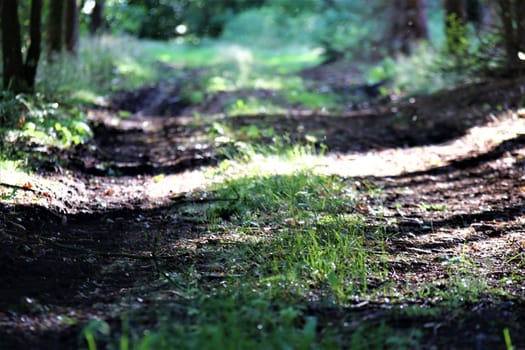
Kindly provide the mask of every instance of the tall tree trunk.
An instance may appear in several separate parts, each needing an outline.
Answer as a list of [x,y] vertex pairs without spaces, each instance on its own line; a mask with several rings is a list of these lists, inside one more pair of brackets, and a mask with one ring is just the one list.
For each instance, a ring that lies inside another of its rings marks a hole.
[[57,53],[61,52],[62,49],[63,25],[64,0],[50,0],[49,3],[48,26],[48,38],[49,52],[50,54]]
[[21,34],[18,13],[18,0],[0,0],[1,25],[2,39],[3,69],[3,88],[17,93],[22,92],[32,92],[34,88],[35,78],[40,55],[41,37],[41,20],[42,0],[32,0],[30,14],[30,43],[24,64],[22,55]]
[[66,6],[65,17],[65,28],[64,37],[67,51],[76,57],[78,46],[78,35],[79,37],[78,26],[79,16],[78,9],[77,0],[67,0]]
[[521,0],[514,0],[514,12],[516,24],[516,34],[518,50],[521,52],[525,52],[525,1]]
[[513,21],[511,0],[499,0],[500,10],[500,15],[502,23],[504,40],[508,66],[514,66],[518,61],[517,57],[518,47],[518,39],[514,30]]
[[91,19],[89,27],[89,31],[91,35],[94,35],[102,28],[103,24],[103,20],[104,8],[105,0],[96,0],[95,2],[95,6],[91,15]]
[[426,8],[424,0],[409,0],[409,24],[412,29],[413,34],[415,39],[420,40],[427,40],[429,36],[428,35],[428,30],[426,18]]
[[6,90],[10,89],[16,91],[20,90],[20,77],[23,66],[23,63],[21,49],[21,41],[20,26],[18,14],[18,0],[8,0],[6,1],[2,1],[2,18],[1,22],[2,36],[3,68],[3,88]]
[[393,45],[392,49],[395,51],[400,51],[406,54],[410,54],[413,49],[414,44],[419,40],[428,39],[428,31],[425,13],[425,5],[424,0],[399,0],[393,2],[392,17],[393,19],[391,29],[391,41]]
[[36,74],[41,51],[41,24],[42,4],[42,0],[32,0],[30,14],[30,45],[27,51],[26,58],[22,73],[23,78],[28,88],[32,91],[34,88]]

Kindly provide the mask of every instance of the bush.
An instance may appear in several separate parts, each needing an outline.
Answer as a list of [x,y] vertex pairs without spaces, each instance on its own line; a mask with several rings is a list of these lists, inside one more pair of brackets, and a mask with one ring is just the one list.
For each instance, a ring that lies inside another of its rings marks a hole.
[[315,29],[315,21],[311,14],[304,14],[300,16],[290,16],[280,7],[275,6],[247,10],[236,16],[226,23],[222,36],[223,40],[238,42],[243,44],[261,47],[274,47],[281,46],[292,43],[295,44],[313,44],[312,35]]

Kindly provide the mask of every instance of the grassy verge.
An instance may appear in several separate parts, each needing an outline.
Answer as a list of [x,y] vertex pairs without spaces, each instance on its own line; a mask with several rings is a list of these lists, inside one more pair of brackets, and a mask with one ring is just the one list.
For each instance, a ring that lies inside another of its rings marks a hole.
[[[159,327],[139,334],[128,330],[121,337],[131,348],[142,349],[200,348],[209,349],[266,348],[329,349],[351,344],[357,349],[405,346],[415,346],[420,336],[415,330],[399,331],[383,323],[370,334],[370,325],[348,325],[336,310],[387,295],[387,256],[385,246],[388,236],[382,227],[368,224],[360,210],[365,197],[374,195],[378,191],[371,187],[358,192],[353,181],[335,176],[318,175],[307,163],[315,154],[314,149],[294,147],[277,155],[273,152],[253,152],[242,161],[228,160],[213,175],[224,180],[210,188],[207,196],[223,199],[205,207],[193,205],[181,210],[202,219],[206,226],[205,235],[219,237],[217,242],[185,253],[194,256],[192,266],[165,266],[163,273],[168,277],[165,286],[178,296],[162,311],[150,309],[155,319],[160,320]],[[264,161],[296,164],[284,170],[268,171]],[[136,319],[137,314],[130,313],[125,317],[129,320]]]
[[[320,54],[314,50],[302,47],[277,49],[251,49],[228,43],[207,42],[197,46],[172,42],[147,41],[124,37],[101,36],[96,38],[83,38],[77,59],[68,56],[56,57],[51,61],[43,59],[40,65],[37,80],[37,94],[33,96],[13,96],[5,93],[0,100],[0,140],[3,144],[0,161],[20,161],[26,164],[29,157],[23,145],[29,143],[40,146],[66,148],[72,145],[84,142],[91,137],[85,113],[85,106],[104,105],[112,94],[119,91],[136,89],[142,86],[166,82],[182,86],[181,95],[192,104],[198,104],[220,93],[231,93],[232,97],[224,105],[225,112],[229,115],[283,112],[291,104],[314,108],[335,105],[334,98],[306,91],[308,87],[302,79],[294,75],[299,69],[319,63]],[[286,98],[262,99],[257,96],[238,96],[241,90],[272,90]],[[186,74],[190,70],[198,71],[196,80],[194,74]]]
[[[158,283],[152,306],[123,316],[127,323],[121,332],[107,339],[112,344],[126,344],[126,349],[207,349],[226,348],[336,349],[348,347],[354,349],[408,349],[421,347],[433,332],[433,326],[446,320],[461,321],[472,306],[483,301],[505,298],[503,289],[494,288],[480,272],[479,264],[466,254],[444,256],[431,265],[436,272],[403,271],[399,262],[414,259],[424,265],[424,257],[417,258],[402,250],[394,250],[391,241],[396,238],[382,219],[381,191],[368,182],[316,174],[314,160],[318,155],[313,147],[282,145],[279,151],[268,148],[252,149],[222,163],[212,175],[220,181],[200,195],[210,198],[221,199],[207,205],[193,204],[179,210],[205,225],[201,235],[205,242],[183,251],[186,264],[167,264],[161,269],[164,276]],[[149,320],[156,320],[156,326],[143,327],[144,312]]]

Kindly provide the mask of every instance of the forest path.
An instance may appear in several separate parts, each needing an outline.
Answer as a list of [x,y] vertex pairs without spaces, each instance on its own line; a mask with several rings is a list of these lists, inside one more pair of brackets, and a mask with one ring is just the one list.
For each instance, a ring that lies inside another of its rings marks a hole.
[[[222,157],[209,137],[210,125],[199,125],[190,115],[147,115],[139,111],[125,119],[115,116],[115,111],[93,110],[90,117],[94,126],[95,138],[92,143],[78,147],[71,153],[58,153],[59,162],[53,163],[50,170],[20,179],[20,189],[17,197],[0,205],[0,265],[2,272],[0,283],[0,348],[52,349],[77,347],[77,331],[82,323],[97,317],[115,322],[121,311],[155,304],[166,283],[159,275],[158,260],[178,270],[207,262],[184,253],[183,247],[202,247],[218,239],[205,226],[179,210],[181,198],[208,185],[214,179],[208,174]],[[448,273],[445,262],[447,257],[467,256],[492,285],[496,285],[509,276],[525,274],[525,266],[510,261],[510,253],[524,250],[525,192],[525,145],[523,116],[515,112],[498,114],[483,107],[504,96],[511,107],[515,103],[519,82],[510,82],[489,93],[485,85],[462,95],[461,103],[451,104],[458,95],[428,97],[414,101],[333,115],[312,111],[291,111],[285,115],[239,116],[226,121],[233,130],[248,125],[273,125],[277,134],[289,133],[291,139],[301,142],[312,133],[329,147],[329,153],[316,157],[316,171],[348,178],[382,188],[381,205],[386,229],[400,234],[388,244],[389,254],[393,255],[397,283],[409,285],[418,281],[437,281]],[[462,330],[462,337],[485,335],[494,337],[490,330],[494,323],[483,321],[489,313],[497,323],[506,317],[514,322],[513,334],[523,332],[525,288],[517,283],[507,289],[519,301],[507,304],[485,302],[468,311],[470,319]],[[451,336],[456,330],[443,319],[442,334]],[[374,217],[377,203],[370,202],[364,210]],[[470,101],[484,95],[483,102]]]

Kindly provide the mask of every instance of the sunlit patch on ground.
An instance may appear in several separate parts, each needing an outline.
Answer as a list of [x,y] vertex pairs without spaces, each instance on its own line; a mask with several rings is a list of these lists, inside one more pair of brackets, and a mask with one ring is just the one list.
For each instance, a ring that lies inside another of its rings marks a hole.
[[470,129],[465,136],[459,138],[443,144],[424,146],[413,148],[408,148],[377,150],[363,154],[335,155],[328,154],[322,163],[326,166],[321,172],[328,174],[335,174],[343,176],[392,176],[446,166],[452,161],[482,154],[493,149],[503,142],[525,133],[525,123],[523,119],[515,118],[500,120]]

